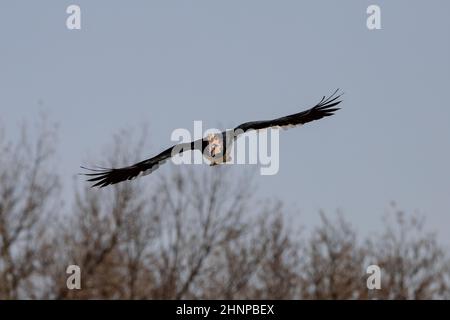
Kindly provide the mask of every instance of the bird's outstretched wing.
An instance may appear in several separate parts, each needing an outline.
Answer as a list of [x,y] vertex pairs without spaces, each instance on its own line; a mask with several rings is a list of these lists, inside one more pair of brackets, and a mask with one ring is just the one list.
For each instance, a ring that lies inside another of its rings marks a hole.
[[202,145],[202,143],[198,141],[188,143],[184,143],[173,146],[165,150],[156,156],[146,160],[137,163],[127,167],[117,168],[107,168],[93,169],[82,167],[84,169],[91,171],[91,173],[83,173],[90,178],[87,181],[95,183],[91,187],[100,187],[100,188],[127,180],[131,180],[140,176],[147,175],[158,169],[160,165],[164,163],[174,155],[185,151],[199,149]]
[[339,90],[338,88],[333,94],[328,97],[323,96],[322,100],[313,107],[307,110],[294,114],[271,120],[256,121],[243,123],[234,129],[236,136],[250,130],[256,130],[265,129],[271,127],[282,127],[284,128],[293,127],[297,125],[302,125],[309,122],[333,115],[335,111],[341,109],[335,107],[342,102],[339,98],[343,95],[341,94],[337,94]]

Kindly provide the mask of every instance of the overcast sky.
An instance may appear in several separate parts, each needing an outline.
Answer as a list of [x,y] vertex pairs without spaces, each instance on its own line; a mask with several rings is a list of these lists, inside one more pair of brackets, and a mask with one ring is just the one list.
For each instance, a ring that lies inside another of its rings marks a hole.
[[[338,87],[345,91],[343,109],[334,116],[299,128],[280,132],[280,172],[275,176],[257,176],[258,196],[279,199],[298,212],[302,225],[317,224],[317,210],[323,209],[331,213],[339,209],[363,233],[376,230],[391,201],[396,201],[399,207],[425,215],[430,229],[438,231],[446,243],[450,244],[448,229],[450,222],[450,33],[450,1],[361,1],[264,1],[260,0],[194,1],[2,1],[0,7],[0,120],[7,124],[11,138],[18,137],[17,125],[23,118],[32,119],[44,108],[60,126],[59,150],[60,169],[66,179],[65,190],[70,190],[72,179],[90,153],[100,162],[102,154],[97,151],[111,141],[111,135],[122,128],[149,123],[150,149],[143,154],[150,156],[171,145],[170,136],[174,128],[193,129],[193,120],[203,120],[205,127],[232,126],[242,122],[283,116],[307,108]],[[66,25],[66,9],[71,3],[81,6],[81,30],[67,30]],[[381,6],[381,30],[368,30],[366,9],[371,3]]]

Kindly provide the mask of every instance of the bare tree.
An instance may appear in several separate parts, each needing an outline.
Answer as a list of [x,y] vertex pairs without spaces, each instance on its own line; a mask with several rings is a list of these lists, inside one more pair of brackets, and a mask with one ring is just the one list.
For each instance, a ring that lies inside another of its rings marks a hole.
[[280,204],[273,207],[266,208],[266,219],[263,220],[263,229],[256,236],[254,243],[259,239],[263,241],[263,258],[260,262],[256,279],[252,285],[252,289],[246,298],[269,299],[298,299],[300,296],[300,279],[302,260],[300,253],[302,249],[302,245],[300,236],[300,230],[287,226],[286,220],[283,216],[283,211]]
[[[56,298],[139,298],[139,290],[136,286],[144,259],[144,252],[148,242],[152,242],[153,232],[153,221],[158,219],[156,211],[148,209],[150,203],[144,196],[143,185],[137,181],[132,183],[125,183],[106,189],[92,189],[87,186],[75,190],[75,202],[71,214],[63,217],[59,222],[59,232],[53,242],[61,243],[60,250],[53,255],[54,262],[52,289],[49,295]],[[132,132],[120,132],[114,139],[111,156],[108,165],[115,166],[131,161],[136,161],[144,144],[142,138],[134,147],[130,140],[134,137]],[[68,290],[65,283],[63,270],[70,264],[79,265],[82,271],[82,284],[83,290],[77,291]],[[144,130],[140,137],[146,136]]]
[[424,218],[418,215],[407,215],[402,211],[396,208],[394,203],[393,213],[385,218],[385,232],[375,239],[369,239],[367,247],[367,256],[382,268],[382,289],[377,292],[376,297],[384,299],[425,299],[448,298],[450,293],[449,277],[450,273],[450,263],[443,248],[439,245],[435,234],[424,230]]
[[54,170],[52,159],[55,143],[55,128],[43,116],[33,134],[36,138],[31,140],[26,125],[22,125],[20,137],[16,142],[8,141],[4,129],[0,129],[0,270],[0,299],[16,299],[20,297],[35,297],[35,293],[39,291],[39,280],[36,270],[44,266],[47,262],[40,260],[39,253],[47,232],[46,226],[58,203],[55,196],[58,188],[58,177]]
[[[34,140],[24,130],[16,142],[7,141],[4,131],[0,131],[0,299],[35,298],[80,299],[291,299],[422,299],[449,298],[450,271],[447,251],[439,244],[435,235],[424,231],[423,219],[396,210],[394,222],[388,221],[383,234],[361,239],[341,214],[334,220],[321,213],[321,223],[308,235],[300,232],[301,226],[296,220],[288,221],[282,204],[254,198],[255,189],[250,176],[236,176],[231,166],[186,166],[182,168],[169,164],[148,178],[123,183],[102,189],[92,189],[85,184],[74,186],[74,203],[63,208],[59,206],[62,194],[59,190],[58,175],[52,164],[55,142],[54,130],[44,120]],[[134,144],[133,133],[120,131],[109,148],[109,158],[105,166],[120,166],[140,159],[147,135],[144,129],[138,142]],[[382,290],[369,291],[366,286],[368,264],[379,264],[382,274]],[[82,290],[68,290],[66,268],[73,263],[81,268]]]
[[224,244],[242,235],[246,226],[245,211],[249,210],[250,188],[248,179],[239,179],[235,181],[228,179],[224,171],[228,169],[219,167],[212,170],[196,170],[187,168],[183,171],[178,170],[168,179],[163,179],[157,190],[158,196],[163,212],[158,229],[160,233],[156,249],[153,253],[153,264],[157,266],[155,277],[158,281],[158,286],[154,293],[156,298],[195,298],[202,295],[202,284],[206,277],[218,271],[210,262]]
[[340,214],[336,221],[331,220],[322,212],[320,213],[322,224],[314,230],[303,254],[306,260],[303,267],[301,286],[302,290],[302,297],[308,299],[349,299],[360,298],[360,291],[365,288],[363,261],[364,255],[362,248],[358,247],[356,233]]

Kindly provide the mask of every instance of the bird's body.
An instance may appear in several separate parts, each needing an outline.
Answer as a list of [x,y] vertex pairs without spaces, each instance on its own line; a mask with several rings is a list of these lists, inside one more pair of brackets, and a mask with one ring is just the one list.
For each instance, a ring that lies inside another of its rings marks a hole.
[[211,166],[221,164],[230,160],[229,154],[233,143],[240,135],[251,130],[259,130],[273,127],[290,128],[329,116],[333,115],[339,108],[334,108],[342,101],[338,99],[342,96],[337,94],[337,89],[332,95],[327,98],[324,96],[320,102],[308,110],[287,116],[270,120],[246,122],[233,129],[224,131],[216,134],[211,134],[201,139],[186,143],[180,143],[165,150],[156,156],[127,167],[106,169],[92,169],[84,168],[93,172],[84,175],[90,176],[89,181],[94,183],[93,187],[103,187],[121,182],[127,180],[131,180],[140,176],[150,174],[171,157],[190,150],[202,152],[203,156],[209,160]]

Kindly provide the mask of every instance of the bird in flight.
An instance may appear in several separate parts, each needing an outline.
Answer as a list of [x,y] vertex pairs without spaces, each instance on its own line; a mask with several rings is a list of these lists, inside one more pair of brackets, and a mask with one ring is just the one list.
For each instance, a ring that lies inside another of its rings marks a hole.
[[87,181],[92,182],[92,187],[103,187],[149,174],[156,170],[162,164],[172,157],[189,150],[201,151],[204,157],[210,161],[210,165],[212,166],[224,163],[230,160],[229,153],[231,148],[231,144],[242,134],[252,130],[258,130],[270,128],[290,128],[333,115],[335,111],[340,110],[336,106],[342,102],[341,98],[342,94],[338,94],[339,88],[333,94],[328,97],[323,96],[321,100],[313,107],[305,111],[271,120],[256,121],[248,122],[242,124],[233,129],[227,130],[217,134],[210,134],[203,138],[190,142],[177,144],[163,151],[157,155],[151,158],[126,167],[116,168],[105,168],[93,169],[81,167],[91,172],[83,174],[89,177]]

